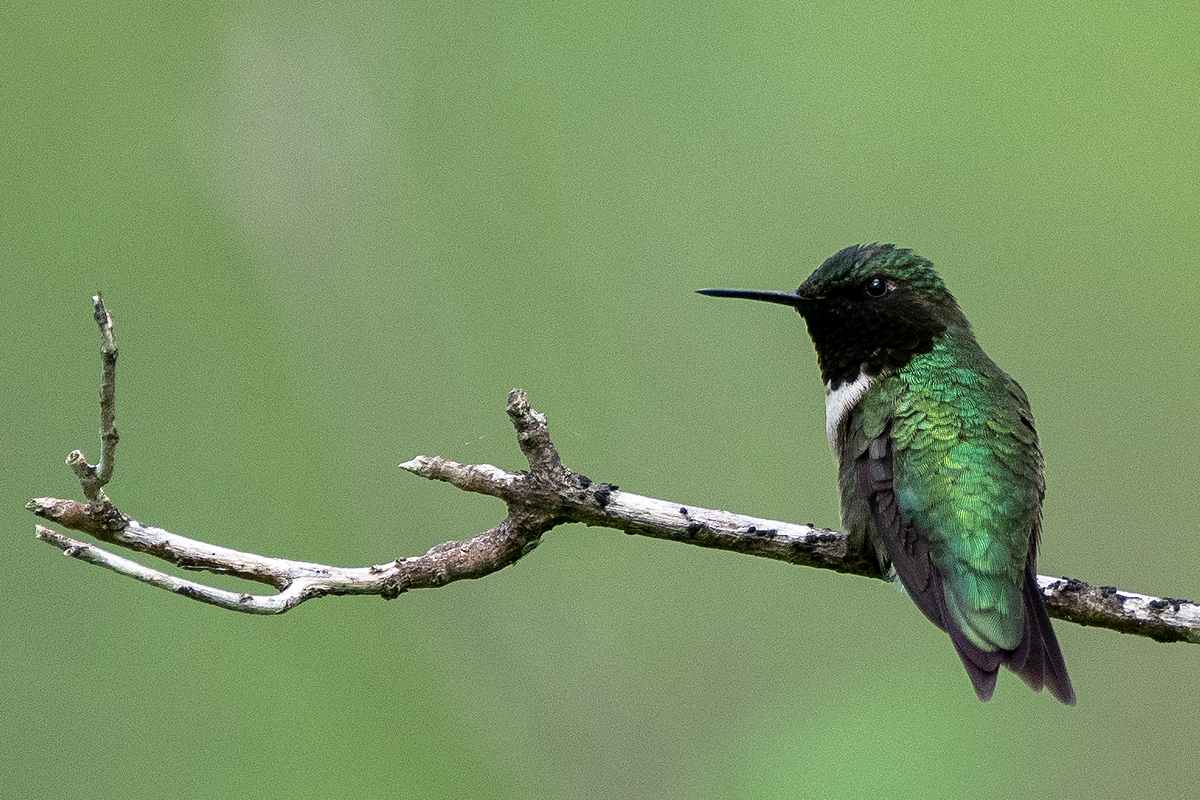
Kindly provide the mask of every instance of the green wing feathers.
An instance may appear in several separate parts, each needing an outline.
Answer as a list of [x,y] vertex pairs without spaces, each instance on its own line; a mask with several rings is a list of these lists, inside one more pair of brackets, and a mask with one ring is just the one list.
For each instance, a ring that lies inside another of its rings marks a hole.
[[901,514],[928,537],[931,562],[943,576],[946,607],[952,621],[972,643],[983,650],[1014,649],[1020,644],[1024,626],[1023,582],[1026,562],[1037,536],[1042,495],[1041,459],[1026,397],[1017,384],[995,366],[972,340],[964,342],[950,336],[930,353],[919,356],[879,388],[896,394],[891,432],[897,499]]
[[1006,664],[1036,689],[1046,684],[1061,701],[1072,703],[1075,697],[1033,577],[1044,487],[1041,458],[1027,398],[1018,385],[986,357],[969,331],[952,328],[930,352],[918,355],[895,374],[878,377],[847,417],[840,432],[840,477],[844,523],[853,540],[873,542],[882,564],[892,566],[922,613],[950,634],[981,699],[991,698],[999,665]]

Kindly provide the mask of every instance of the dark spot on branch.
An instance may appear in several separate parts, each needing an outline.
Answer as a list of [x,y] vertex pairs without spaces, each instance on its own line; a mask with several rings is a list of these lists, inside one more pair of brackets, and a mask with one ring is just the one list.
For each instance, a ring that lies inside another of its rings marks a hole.
[[595,500],[602,508],[606,507],[611,500],[612,493],[618,490],[618,486],[613,484],[603,483],[599,483],[594,494]]
[[128,526],[128,520],[110,501],[99,503],[90,503],[87,507],[89,515],[93,521],[99,525],[102,530],[113,533],[125,530]]
[[686,507],[682,507],[678,510],[680,514],[685,516],[688,515],[688,510]]
[[1149,601],[1148,606],[1152,611],[1161,611],[1166,609],[1169,605],[1165,600],[1155,600]]
[[383,582],[380,593],[382,598],[386,600],[393,600],[409,590],[410,582],[407,576],[402,576],[398,575]]

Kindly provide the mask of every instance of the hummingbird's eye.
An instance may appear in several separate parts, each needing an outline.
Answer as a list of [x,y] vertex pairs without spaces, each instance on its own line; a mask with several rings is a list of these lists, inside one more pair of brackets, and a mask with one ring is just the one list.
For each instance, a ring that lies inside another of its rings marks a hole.
[[889,285],[885,279],[877,276],[869,279],[866,283],[864,289],[865,293],[870,297],[877,298],[884,296],[889,291]]

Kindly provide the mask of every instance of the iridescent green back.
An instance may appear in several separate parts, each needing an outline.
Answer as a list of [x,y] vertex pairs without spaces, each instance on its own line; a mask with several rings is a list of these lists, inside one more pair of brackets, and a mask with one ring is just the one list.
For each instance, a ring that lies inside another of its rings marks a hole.
[[1043,492],[1042,464],[1027,399],[1021,388],[985,355],[967,329],[951,327],[930,352],[918,355],[897,373],[878,378],[847,418],[841,468],[844,523],[852,534],[868,536],[882,550],[869,509],[858,491],[854,470],[855,457],[882,443],[889,426],[896,498],[903,518],[928,542],[930,559],[944,577],[943,591],[950,620],[981,650],[1016,649],[1023,636],[1022,582],[1028,554],[1036,543]]

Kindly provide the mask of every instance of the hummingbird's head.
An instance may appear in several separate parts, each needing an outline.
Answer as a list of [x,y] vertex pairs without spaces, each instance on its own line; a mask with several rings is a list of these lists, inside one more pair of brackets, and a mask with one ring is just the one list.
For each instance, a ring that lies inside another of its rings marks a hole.
[[931,351],[934,341],[952,325],[969,331],[969,325],[929,261],[909,250],[879,243],[847,247],[824,262],[794,293],[733,290],[701,290],[701,294],[761,300],[791,306],[804,316],[818,355],[824,381],[832,390],[863,375],[870,377],[903,367],[914,354]]

